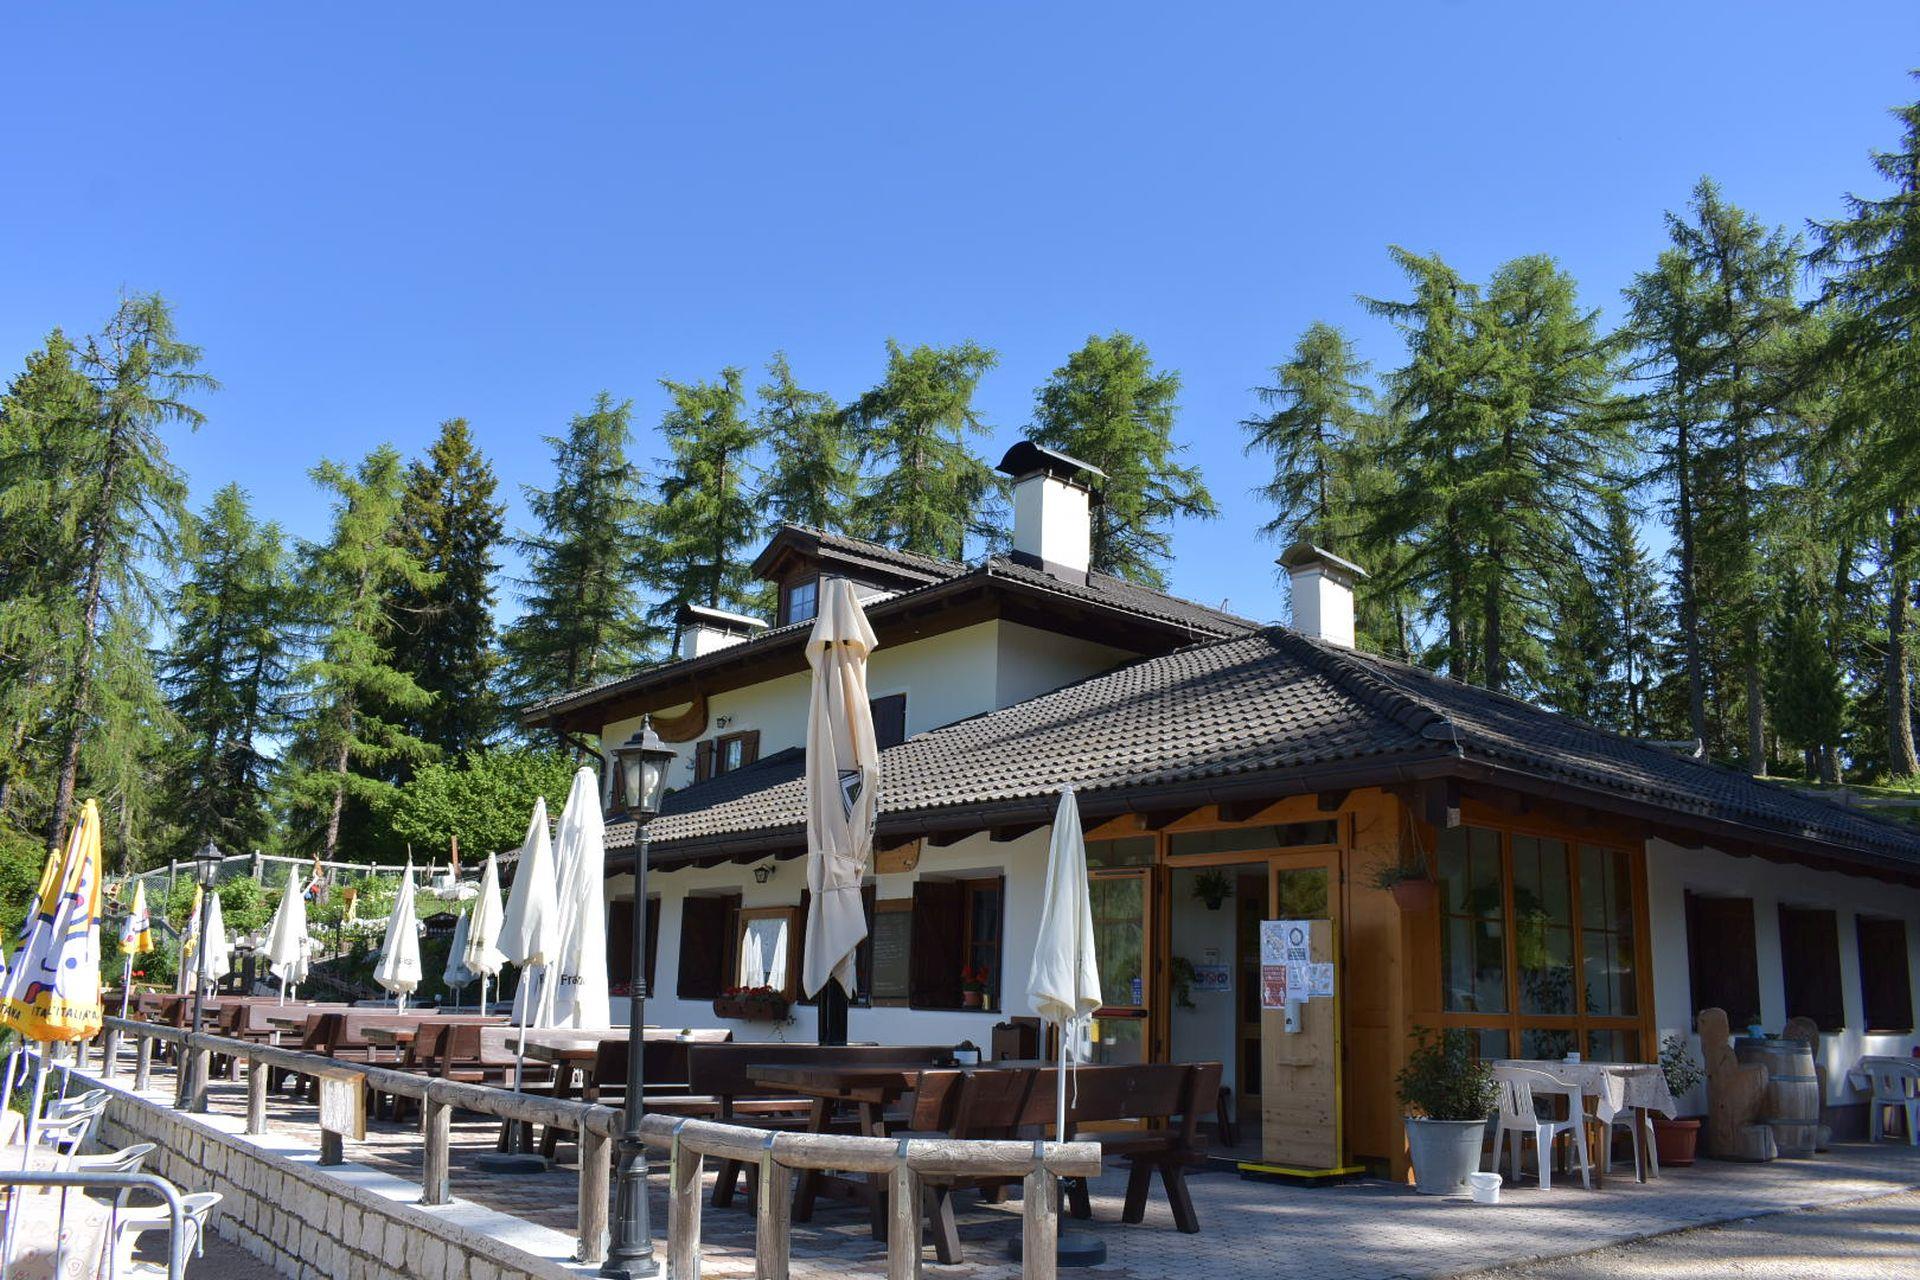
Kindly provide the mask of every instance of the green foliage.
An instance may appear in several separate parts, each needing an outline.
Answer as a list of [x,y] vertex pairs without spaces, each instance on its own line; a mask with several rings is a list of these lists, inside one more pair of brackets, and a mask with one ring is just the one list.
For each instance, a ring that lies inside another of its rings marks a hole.
[[524,835],[528,815],[536,798],[546,796],[551,804],[561,803],[569,788],[575,765],[565,754],[528,750],[471,753],[456,763],[440,762],[424,767],[394,794],[384,813],[394,840],[408,842],[418,857],[444,859],[451,837],[458,837],[465,861],[474,862],[488,853],[516,848]]
[[729,367],[717,381],[688,383],[661,382],[673,401],[659,427],[670,448],[646,522],[649,547],[645,562],[648,580],[657,593],[649,618],[661,629],[670,627],[681,606],[692,604],[753,615],[765,611],[765,588],[746,571],[763,522],[752,492],[752,455],[762,439],[756,424],[745,416],[741,370]]
[[31,906],[47,856],[43,841],[37,835],[19,830],[0,818],[0,941],[11,955],[15,940]]
[[1273,384],[1256,389],[1260,401],[1272,411],[1241,423],[1248,434],[1247,452],[1259,450],[1273,455],[1274,478],[1259,490],[1274,512],[1263,531],[1286,545],[1305,542],[1348,556],[1361,554],[1355,544],[1364,521],[1357,475],[1364,464],[1373,395],[1366,381],[1370,366],[1358,358],[1349,339],[1335,326],[1316,321],[1301,335],[1288,359],[1273,369]]
[[[445,421],[426,458],[413,461],[407,470],[398,537],[413,561],[431,575],[417,583],[402,576],[392,587],[392,666],[409,674],[429,699],[416,706],[395,708],[391,718],[412,736],[442,752],[455,755],[482,748],[499,735],[504,717],[495,688],[501,660],[495,644],[495,555],[502,536],[505,505],[494,501],[497,482],[492,466],[476,447],[464,418]],[[400,757],[394,776],[406,777],[412,757]]]
[[1770,634],[1767,693],[1775,727],[1782,741],[1813,753],[1836,751],[1841,745],[1847,705],[1841,671],[1828,647],[1828,629],[1809,592],[1803,589],[1774,621]]
[[1132,336],[1117,332],[1106,337],[1093,336],[1038,390],[1030,437],[1035,443],[1069,454],[1106,472],[1092,516],[1091,568],[1157,588],[1165,585],[1165,566],[1172,554],[1170,524],[1177,517],[1210,518],[1218,513],[1196,467],[1181,466],[1176,460],[1183,447],[1172,443],[1172,430],[1180,381],[1177,373],[1154,369],[1147,348]]
[[1661,1042],[1659,1064],[1669,1090],[1676,1099],[1683,1097],[1704,1079],[1704,1072],[1693,1055],[1686,1039],[1678,1034],[1668,1034]]
[[967,438],[989,431],[971,404],[980,378],[997,364],[997,353],[969,341],[943,348],[920,345],[908,351],[889,339],[885,380],[847,406],[869,475],[853,508],[852,524],[856,533],[910,552],[952,560],[965,558],[969,537],[994,538],[1000,526],[1000,485],[993,471],[968,448]]
[[1491,1066],[1475,1058],[1473,1033],[1459,1027],[1436,1031],[1423,1027],[1416,1031],[1417,1042],[1397,1076],[1399,1097],[1409,1113],[1436,1120],[1463,1121],[1485,1119],[1494,1109],[1498,1100]]
[[784,353],[776,353],[768,365],[769,381],[758,388],[757,426],[770,456],[763,474],[758,500],[769,531],[783,524],[796,524],[831,531],[843,531],[858,475],[856,448],[845,416],[831,396],[798,387]]
[[253,849],[268,841],[271,819],[268,807],[273,764],[261,744],[285,727],[291,670],[290,640],[297,613],[281,531],[277,525],[254,520],[242,489],[230,484],[217,492],[202,515],[186,524],[187,573],[172,597],[172,636],[160,672],[178,728],[172,744],[165,810],[178,829],[172,853],[184,858],[210,840],[226,850]]
[[625,672],[642,659],[659,636],[645,624],[635,588],[634,566],[644,554],[643,509],[636,470],[629,461],[631,405],[602,392],[590,413],[574,417],[566,437],[548,437],[556,458],[553,489],[525,488],[525,497],[540,530],[516,539],[527,560],[527,577],[520,581],[522,614],[503,636],[509,696],[522,705]]

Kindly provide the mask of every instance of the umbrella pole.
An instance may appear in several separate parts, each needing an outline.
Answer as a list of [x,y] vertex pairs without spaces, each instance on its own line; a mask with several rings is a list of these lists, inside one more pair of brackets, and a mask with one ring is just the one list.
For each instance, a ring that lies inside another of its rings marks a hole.
[[[506,1151],[479,1154],[475,1160],[477,1166],[491,1173],[544,1173],[548,1164],[538,1153],[518,1151],[521,1121],[509,1118],[505,1123]],[[544,975],[546,965],[527,966],[523,971],[516,999],[520,1011],[512,1090],[520,1094],[524,1083],[524,1063],[528,1020],[532,1016],[539,989],[538,978]]]
[[128,953],[125,960],[123,976],[123,996],[120,1017],[124,1020],[127,1015],[129,1003],[132,968],[132,954]]

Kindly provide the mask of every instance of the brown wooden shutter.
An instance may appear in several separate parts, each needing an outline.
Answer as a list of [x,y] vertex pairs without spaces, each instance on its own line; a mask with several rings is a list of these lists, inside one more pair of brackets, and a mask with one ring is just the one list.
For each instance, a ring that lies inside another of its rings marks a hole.
[[862,901],[867,933],[858,945],[855,958],[855,979],[858,989],[854,1003],[863,1006],[870,1006],[873,962],[872,944],[874,928],[876,890],[874,885],[864,885],[862,889]]
[[719,995],[723,987],[732,985],[731,965],[726,962],[731,949],[730,920],[734,910],[732,899],[722,896],[689,896],[683,899],[677,994],[682,999],[709,1000]]
[[632,981],[632,963],[634,912],[633,901],[616,899],[608,903],[607,940],[606,956],[609,982],[616,987]]
[[697,743],[695,750],[695,782],[703,782],[712,777],[715,757],[714,742],[711,738]]
[[961,969],[965,961],[965,887],[957,882],[919,880],[913,886],[909,1004],[918,1008],[956,1008],[961,1006]]
[[750,730],[739,735],[741,742],[741,749],[739,767],[744,767],[755,762],[758,757],[761,734],[759,730]]
[[877,745],[883,750],[904,742],[906,735],[906,694],[900,693],[872,700],[870,707],[872,714]]
[[1838,1031],[1845,1027],[1836,914],[1829,910],[1808,910],[1783,906],[1779,908],[1782,964],[1787,1016],[1811,1018],[1822,1031]]
[[657,969],[659,926],[661,901],[658,896],[650,896],[646,902],[645,919],[646,937],[645,972],[646,994],[650,996],[657,990]]
[[1725,1011],[1732,1027],[1743,1027],[1760,1011],[1753,904],[1748,898],[1711,898],[1691,894],[1687,895],[1688,941],[1694,1015],[1704,1008],[1719,1007]]
[[1872,1033],[1910,1033],[1914,1028],[1913,1002],[1904,923],[1896,919],[1856,917],[1857,943],[1862,986],[1865,1030]]

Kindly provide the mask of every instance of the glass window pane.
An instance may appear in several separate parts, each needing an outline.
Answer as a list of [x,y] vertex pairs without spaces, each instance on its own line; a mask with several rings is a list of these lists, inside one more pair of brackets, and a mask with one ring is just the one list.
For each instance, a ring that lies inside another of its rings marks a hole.
[[1120,1007],[1143,1007],[1147,1001],[1144,989],[1145,887],[1144,876],[1094,877],[1089,885],[1102,997],[1106,1005]]
[[1275,878],[1278,902],[1277,919],[1328,919],[1328,876],[1325,868],[1303,868],[1276,872]]
[[1570,1029],[1522,1028],[1520,1057],[1527,1059],[1559,1060],[1578,1048],[1576,1033]]
[[1481,1061],[1495,1061],[1512,1057],[1509,1032],[1504,1029],[1476,1029],[1472,1032],[1476,1039],[1476,1054]]
[[1154,836],[1137,836],[1117,839],[1087,841],[1086,846],[1089,867],[1104,867],[1143,866],[1153,863],[1156,842]]
[[1338,823],[1334,820],[1312,822],[1175,833],[1169,838],[1169,852],[1174,855],[1250,851],[1338,843]]
[[1514,876],[1513,897],[1516,960],[1522,1013],[1565,1015],[1575,1013],[1570,884],[1567,847],[1563,841],[1516,835],[1512,842]]
[[1609,1029],[1588,1031],[1587,1039],[1586,1060],[1598,1062],[1636,1062],[1641,1060],[1638,1054],[1639,1035],[1633,1031]]
[[1626,852],[1583,844],[1580,849],[1580,875],[1584,995],[1587,1013],[1602,1016],[1631,1016],[1637,1012],[1631,868]]
[[1097,1064],[1138,1064],[1145,1061],[1145,1032],[1148,1019],[1136,1017],[1132,1018],[1098,1018],[1091,1020],[1091,1034],[1093,1039],[1088,1059]]
[[1444,1009],[1462,1012],[1505,1012],[1507,1008],[1504,903],[1499,836],[1493,831],[1460,827],[1441,831],[1438,858],[1443,914],[1441,937]]

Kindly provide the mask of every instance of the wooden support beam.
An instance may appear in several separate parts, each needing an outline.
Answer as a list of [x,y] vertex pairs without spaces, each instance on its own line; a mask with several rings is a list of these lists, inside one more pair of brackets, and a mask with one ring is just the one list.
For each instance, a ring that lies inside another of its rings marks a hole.
[[1429,780],[1421,785],[1421,810],[1426,821],[1437,828],[1450,829],[1461,825],[1461,800],[1458,780],[1447,778]]
[[1040,829],[1047,824],[1034,822],[1015,824],[991,828],[990,841],[998,843],[1003,843],[1015,840],[1027,834]]
[[1225,802],[1218,806],[1219,820],[1229,823],[1246,823],[1251,821],[1273,805],[1274,801],[1261,799]]
[[1316,807],[1319,812],[1326,813],[1333,813],[1338,811],[1345,803],[1351,792],[1347,789],[1319,791],[1316,801]]
[[1159,831],[1199,811],[1194,807],[1179,808],[1145,812],[1138,815],[1139,827],[1146,831]]
[[978,832],[972,830],[957,829],[932,832],[925,836],[925,843],[937,847],[946,847],[961,842]]

